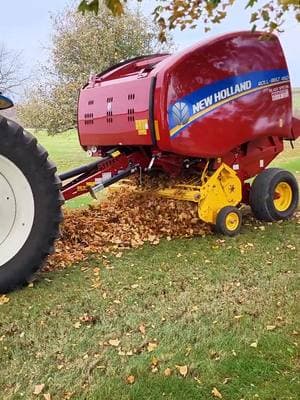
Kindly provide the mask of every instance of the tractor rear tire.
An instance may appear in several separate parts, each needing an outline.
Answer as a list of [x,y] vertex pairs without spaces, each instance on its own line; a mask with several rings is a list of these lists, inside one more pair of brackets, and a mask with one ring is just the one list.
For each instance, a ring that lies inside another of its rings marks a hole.
[[48,159],[48,153],[38,144],[36,139],[29,133],[25,131],[17,124],[0,116],[0,295],[9,292],[29,282],[35,272],[40,269],[47,257],[53,251],[55,239],[59,236],[59,225],[62,220],[62,214],[61,207],[63,203],[63,198],[60,191],[61,184],[56,174],[56,167]]
[[297,182],[293,174],[285,170],[277,168],[269,168],[257,175],[251,187],[249,200],[252,211],[255,217],[259,220],[272,222],[272,221],[289,219],[292,216],[298,205],[299,197],[299,191]]

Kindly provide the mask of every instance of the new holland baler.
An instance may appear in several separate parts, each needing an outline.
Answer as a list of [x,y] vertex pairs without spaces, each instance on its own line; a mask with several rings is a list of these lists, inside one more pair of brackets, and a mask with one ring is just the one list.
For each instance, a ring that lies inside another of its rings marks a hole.
[[[270,163],[283,149],[285,140],[292,144],[300,134],[300,120],[292,116],[292,99],[289,72],[278,37],[249,32],[239,32],[221,36],[198,44],[176,54],[159,54],[144,56],[122,62],[97,75],[91,76],[88,83],[81,89],[78,102],[78,125],[79,139],[83,149],[96,158],[93,162],[59,175],[63,185],[60,193],[60,183],[55,174],[55,167],[47,160],[48,156],[34,138],[19,126],[0,116],[0,294],[26,283],[52,250],[61,217],[62,193],[65,200],[90,192],[94,197],[100,190],[134,173],[139,173],[142,182],[143,174],[162,173],[174,182],[176,177],[182,183],[157,190],[158,195],[195,202],[198,208],[199,218],[213,225],[218,232],[231,236],[239,232],[242,220],[241,205],[248,203],[257,219],[264,221],[274,221],[290,218],[297,207],[299,196],[297,181],[291,173],[277,168],[267,168]],[[7,98],[0,96],[0,108],[7,108],[12,105]]]
[[[195,45],[174,55],[156,54],[125,61],[91,78],[80,92],[78,107],[78,127],[80,143],[90,155],[103,157],[102,161],[94,163],[78,171],[83,174],[63,187],[66,200],[89,190],[93,194],[114,182],[137,171],[141,173],[158,170],[172,177],[187,177],[188,183],[160,190],[159,195],[196,202],[200,219],[214,225],[219,233],[234,235],[240,230],[241,222],[240,204],[249,204],[258,219],[269,221],[290,218],[298,204],[298,188],[296,180],[292,174],[277,168],[266,168],[283,149],[285,139],[292,143],[300,134],[300,121],[292,116],[292,97],[288,67],[277,36],[264,37],[261,33],[239,32],[221,36]],[[256,176],[251,186],[248,180]],[[70,178],[70,172],[61,177]]]

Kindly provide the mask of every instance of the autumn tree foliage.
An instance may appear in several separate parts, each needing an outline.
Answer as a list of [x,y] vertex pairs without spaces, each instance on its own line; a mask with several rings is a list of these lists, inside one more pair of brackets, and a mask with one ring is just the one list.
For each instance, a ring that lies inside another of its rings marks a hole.
[[111,11],[104,7],[99,12],[97,16],[91,13],[84,16],[75,10],[68,10],[53,18],[53,36],[49,63],[41,68],[39,79],[26,92],[25,99],[17,109],[19,117],[25,126],[37,129],[45,129],[52,134],[74,127],[76,123],[76,114],[78,91],[87,80],[90,74],[100,72],[112,65],[122,60],[145,54],[149,54],[160,50],[161,45],[157,40],[157,33],[150,22],[137,11],[133,12],[125,11],[120,18],[115,19]]
[[[166,31],[179,27],[183,31],[186,27],[194,28],[201,23],[207,32],[212,24],[220,23],[227,15],[228,10],[232,7],[237,0],[160,0],[153,11],[154,19],[160,30],[159,35],[161,41],[166,41]],[[266,0],[262,5],[256,0],[244,1],[246,9],[250,10],[250,25],[254,31],[259,24],[260,29],[271,32],[280,30],[287,12],[293,12],[297,21],[300,22],[300,0]],[[104,2],[97,0],[81,0],[78,9],[82,12],[91,11],[97,14],[102,9],[104,5],[112,11],[114,15],[122,15],[124,11],[124,5],[128,0],[104,0]],[[141,2],[142,0],[136,0]]]

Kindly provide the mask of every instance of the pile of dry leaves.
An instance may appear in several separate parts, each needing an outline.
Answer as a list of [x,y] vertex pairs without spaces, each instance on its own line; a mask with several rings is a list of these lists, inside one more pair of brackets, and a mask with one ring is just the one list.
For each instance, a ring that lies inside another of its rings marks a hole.
[[141,246],[146,242],[157,244],[161,238],[189,237],[204,235],[210,231],[210,227],[199,220],[197,213],[197,207],[195,203],[185,202],[158,197],[153,191],[140,191],[135,188],[125,186],[110,192],[106,200],[94,206],[84,209],[65,212],[65,218],[62,228],[62,234],[56,245],[56,253],[50,257],[46,266],[47,270],[65,267],[73,263],[86,259],[89,254],[113,253],[119,255],[122,250],[128,248],[135,248]]

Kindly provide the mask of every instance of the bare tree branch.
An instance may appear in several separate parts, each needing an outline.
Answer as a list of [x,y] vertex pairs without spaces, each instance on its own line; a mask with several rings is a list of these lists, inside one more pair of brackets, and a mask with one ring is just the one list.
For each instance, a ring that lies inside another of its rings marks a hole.
[[7,49],[4,44],[0,44],[0,92],[14,94],[16,88],[20,87],[28,78],[23,76],[22,75],[22,70],[21,53],[12,51]]

